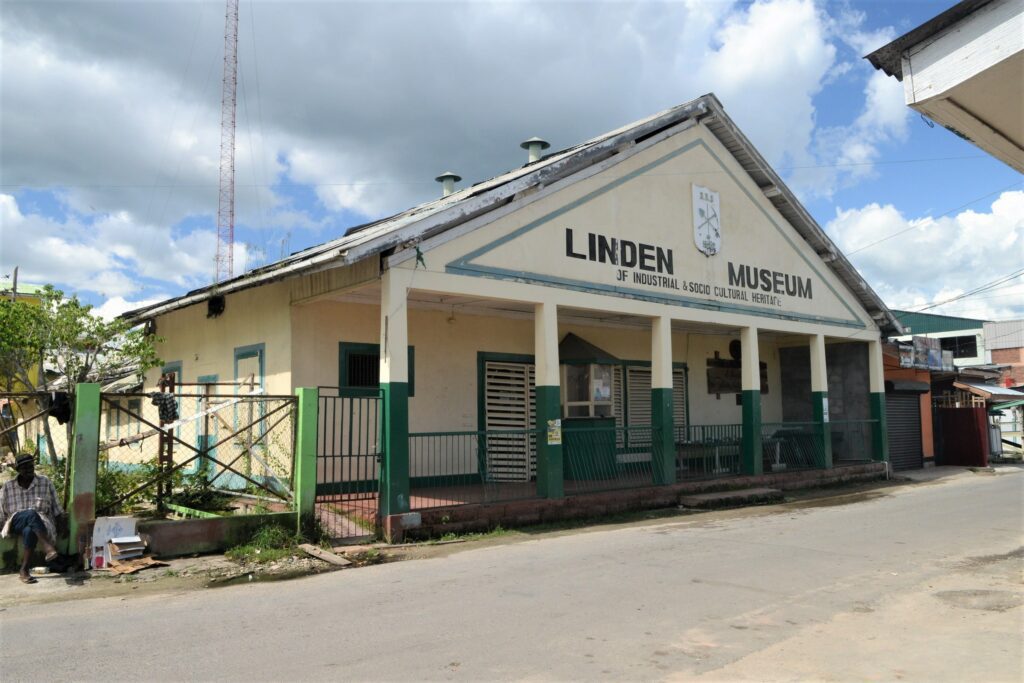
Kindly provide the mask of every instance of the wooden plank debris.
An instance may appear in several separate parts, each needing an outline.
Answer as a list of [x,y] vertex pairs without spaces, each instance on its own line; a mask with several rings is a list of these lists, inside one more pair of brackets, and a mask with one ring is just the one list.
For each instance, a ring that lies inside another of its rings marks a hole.
[[337,566],[347,566],[352,564],[350,561],[331,552],[307,543],[297,546],[302,550],[311,556]]

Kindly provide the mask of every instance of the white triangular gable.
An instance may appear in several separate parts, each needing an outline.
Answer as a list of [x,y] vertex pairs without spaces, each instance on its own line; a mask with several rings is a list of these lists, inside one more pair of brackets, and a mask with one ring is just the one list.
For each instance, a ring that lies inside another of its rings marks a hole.
[[593,293],[642,299],[675,305],[861,328],[870,326],[870,317],[819,256],[769,203],[727,150],[701,125],[679,133],[540,198],[481,227],[430,249],[429,261],[434,268],[442,262],[448,273],[513,280]]

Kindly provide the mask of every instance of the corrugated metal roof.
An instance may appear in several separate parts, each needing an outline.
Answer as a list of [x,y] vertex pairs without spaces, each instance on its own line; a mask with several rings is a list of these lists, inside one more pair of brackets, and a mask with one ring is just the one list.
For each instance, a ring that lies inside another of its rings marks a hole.
[[891,311],[905,329],[906,334],[918,335],[965,330],[980,330],[986,321],[978,319],[896,310]]
[[446,231],[507,204],[525,190],[550,185],[611,157],[623,150],[660,132],[689,121],[703,123],[736,158],[774,205],[854,294],[886,335],[901,334],[901,327],[877,294],[871,289],[731,119],[714,94],[708,94],[556,153],[549,154],[541,160],[387,218],[353,228],[339,238],[296,253],[287,258],[226,281],[190,292],[186,295],[128,312],[121,316],[132,322],[140,322],[173,310],[205,301],[212,293],[226,294],[331,266],[346,265]]

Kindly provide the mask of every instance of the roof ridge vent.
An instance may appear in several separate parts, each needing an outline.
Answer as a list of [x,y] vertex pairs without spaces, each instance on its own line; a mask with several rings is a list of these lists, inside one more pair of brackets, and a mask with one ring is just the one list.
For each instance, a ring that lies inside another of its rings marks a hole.
[[549,142],[538,137],[533,137],[522,142],[520,146],[524,149],[528,150],[528,164],[533,163],[540,160],[542,151],[547,149],[551,146]]
[[454,183],[462,180],[462,178],[453,172],[449,171],[445,171],[440,175],[435,178],[435,181],[442,183],[442,197],[446,197],[454,192]]

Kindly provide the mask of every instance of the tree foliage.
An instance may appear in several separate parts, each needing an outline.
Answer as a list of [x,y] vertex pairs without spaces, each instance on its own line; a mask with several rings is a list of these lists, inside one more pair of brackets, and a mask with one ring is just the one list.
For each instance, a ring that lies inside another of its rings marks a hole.
[[[123,374],[125,370],[132,369],[140,374],[160,364],[155,348],[156,337],[139,328],[132,328],[122,319],[106,321],[92,313],[92,306],[81,302],[74,296],[66,298],[63,292],[48,285],[39,293],[37,302],[28,298],[0,299],[0,378],[8,391],[19,388],[30,391],[49,390],[55,382],[61,383],[66,391],[73,392],[77,383]],[[57,380],[48,383],[42,368],[56,372]]]

